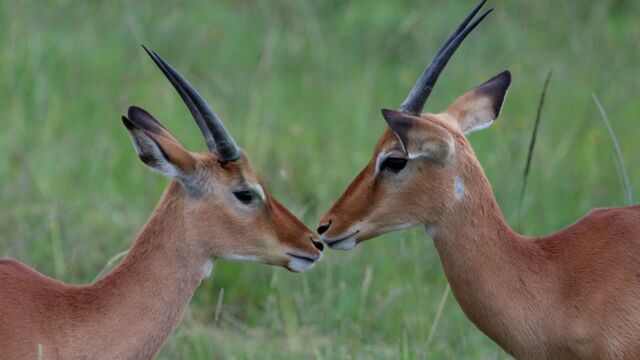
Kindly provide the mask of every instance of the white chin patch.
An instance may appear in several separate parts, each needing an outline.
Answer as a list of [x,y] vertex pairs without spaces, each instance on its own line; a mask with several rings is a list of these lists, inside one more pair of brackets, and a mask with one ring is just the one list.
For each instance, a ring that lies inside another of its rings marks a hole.
[[289,269],[294,272],[302,272],[310,269],[314,267],[316,262],[310,260],[294,257],[289,261],[288,266]]
[[355,236],[350,236],[350,237],[331,244],[332,245],[328,245],[333,249],[340,250],[349,250],[353,249],[356,245],[356,241]]

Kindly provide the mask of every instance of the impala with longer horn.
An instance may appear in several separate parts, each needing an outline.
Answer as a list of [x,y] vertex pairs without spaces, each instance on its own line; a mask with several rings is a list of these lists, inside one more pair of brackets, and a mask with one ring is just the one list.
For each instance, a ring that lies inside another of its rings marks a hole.
[[138,107],[129,107],[128,116],[122,119],[140,159],[150,168],[172,179],[157,207],[121,263],[105,277],[93,284],[81,286],[68,285],[45,276],[15,260],[0,260],[0,359],[151,359],[178,324],[195,290],[212,269],[212,259],[253,261],[282,266],[294,272],[308,270],[320,259],[323,247],[314,237],[311,231],[270,195],[244,152],[239,149],[214,112],[192,86],[176,71],[154,52],[144,48],[179,93],[202,131],[210,151],[202,153],[190,153],[150,114]]
[[471,132],[488,127],[499,115],[511,78],[509,71],[503,72],[455,100],[443,113],[422,113],[423,106],[444,65],[465,37],[487,13],[467,27],[469,22],[483,5],[483,0],[462,23],[438,53],[398,111],[383,109],[382,114],[388,125],[376,146],[370,161],[320,221],[318,229],[323,241],[332,248],[348,250],[360,243],[384,233],[423,224],[432,238],[454,295],[465,313],[478,328],[518,359],[639,359],[640,352],[640,207],[594,209],[575,223],[558,232],[546,236],[529,237],[516,234],[504,220],[487,179],[466,137]]

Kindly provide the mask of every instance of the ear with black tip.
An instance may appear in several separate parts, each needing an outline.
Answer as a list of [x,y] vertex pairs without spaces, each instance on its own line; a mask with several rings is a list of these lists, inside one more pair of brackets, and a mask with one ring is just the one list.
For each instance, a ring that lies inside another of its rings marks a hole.
[[133,106],[129,108],[128,117],[123,116],[122,120],[130,135],[135,148],[139,157],[149,168],[166,176],[178,178],[184,181],[190,178],[192,173],[195,169],[196,159],[186,150],[182,146],[160,123],[144,110],[137,107]]
[[461,130],[467,135],[475,131],[483,129],[490,126],[498,117],[511,82],[511,75],[509,71],[504,71],[472,90],[463,95],[454,101],[446,111],[456,119]]
[[387,109],[382,109],[382,114],[391,129],[395,134],[400,142],[406,155],[410,158],[425,157],[437,163],[445,163],[454,151],[454,140],[447,130],[436,124],[431,123],[427,120],[399,111]]

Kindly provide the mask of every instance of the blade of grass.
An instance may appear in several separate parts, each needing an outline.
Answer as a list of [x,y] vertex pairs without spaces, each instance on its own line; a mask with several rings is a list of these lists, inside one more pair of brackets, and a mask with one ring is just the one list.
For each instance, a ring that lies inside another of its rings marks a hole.
[[537,112],[531,139],[528,152],[527,159],[524,170],[523,175],[523,181],[520,196],[518,208],[518,219],[520,219],[522,204],[524,196],[527,183],[527,180],[530,169],[532,158],[533,153],[535,146],[538,131],[541,119],[541,114],[544,103],[545,98],[548,85],[552,74],[552,70],[550,70],[545,80],[538,105]]
[[217,300],[214,318],[214,326],[218,326],[219,322],[220,315],[222,310],[222,305],[224,297],[224,288],[221,288],[219,292],[218,298]]
[[117,261],[121,260],[128,252],[128,249],[117,254],[109,260],[105,266],[100,270],[96,276],[92,281],[92,283],[97,281],[109,271]]
[[435,318],[428,335],[425,345],[425,353],[428,349],[435,335],[438,326],[447,300],[450,293],[450,286],[448,283],[441,297],[437,310]]
[[50,230],[51,245],[53,262],[55,273],[57,278],[62,278],[64,275],[66,270],[65,263],[64,251],[63,247],[61,229],[58,212],[56,206],[54,205],[51,211]]
[[633,204],[632,194],[628,174],[624,162],[624,160],[619,143],[606,113],[596,95],[592,92],[592,97],[597,108],[606,127],[615,149],[615,158],[618,171],[624,192],[626,197],[626,201],[628,205]]

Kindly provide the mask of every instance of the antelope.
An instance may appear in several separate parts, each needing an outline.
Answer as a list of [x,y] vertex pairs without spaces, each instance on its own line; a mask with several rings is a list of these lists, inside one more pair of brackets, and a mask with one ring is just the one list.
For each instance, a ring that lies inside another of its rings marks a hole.
[[105,277],[90,285],[69,285],[50,278],[13,259],[0,260],[0,359],[93,359],[100,358],[123,359],[151,359],[178,323],[197,287],[212,272],[213,260],[224,259],[260,262],[284,267],[293,272],[300,272],[311,268],[321,257],[323,246],[309,229],[270,195],[245,152],[238,147],[216,114],[196,90],[173,68],[154,52],[144,48],[181,96],[204,136],[209,152],[188,152],[163,125],[142,108],[132,106],[122,119],[139,157],[146,166],[172,179],[155,210],[121,263]]
[[397,110],[383,109],[382,114],[388,125],[376,145],[371,159],[319,222],[318,232],[325,244],[335,249],[349,250],[364,241],[389,232],[424,224],[428,236],[432,238],[453,293],[463,311],[476,326],[510,354],[520,359],[640,359],[640,207],[594,209],[576,222],[557,232],[546,236],[524,236],[513,231],[503,217],[486,176],[466,137],[471,132],[489,127],[498,117],[511,81],[511,74],[506,70],[456,99],[444,112],[423,114],[424,105],[439,75],[458,46],[491,9],[467,26],[486,1],[482,1],[463,21],[440,50]]

